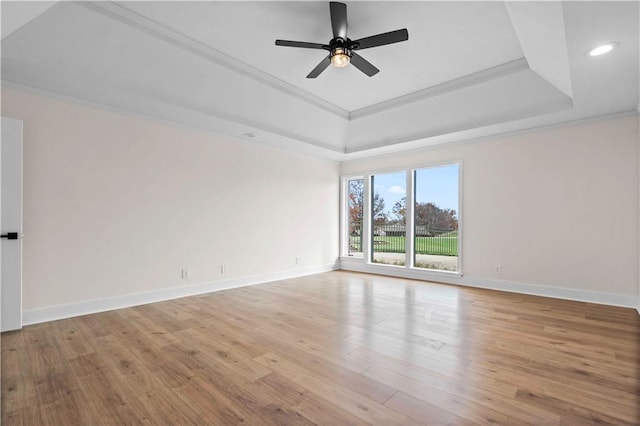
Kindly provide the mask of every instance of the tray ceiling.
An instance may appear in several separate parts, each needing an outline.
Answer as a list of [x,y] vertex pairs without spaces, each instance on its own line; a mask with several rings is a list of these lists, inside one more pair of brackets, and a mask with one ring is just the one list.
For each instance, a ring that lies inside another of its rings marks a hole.
[[[304,78],[326,52],[274,46],[275,38],[327,43],[331,36],[328,2],[61,2],[38,8],[33,19],[17,4],[2,2],[3,25],[14,32],[2,34],[2,82],[72,97],[136,113],[241,137],[251,131],[259,142],[334,159],[347,159],[632,110],[638,106],[638,3],[626,2],[348,2],[349,37],[354,39],[401,28],[409,29],[408,42],[366,50],[360,53],[382,71],[370,79],[351,66],[341,69],[331,67],[315,80]],[[609,55],[593,59],[584,55],[585,50],[604,41],[618,41],[621,45]]]

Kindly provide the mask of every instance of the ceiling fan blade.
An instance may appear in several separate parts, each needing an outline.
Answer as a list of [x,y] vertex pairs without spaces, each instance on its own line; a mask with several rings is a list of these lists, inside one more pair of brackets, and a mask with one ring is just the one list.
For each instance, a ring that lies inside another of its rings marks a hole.
[[302,42],[298,41],[280,40],[275,40],[275,44],[279,46],[296,47],[300,48],[321,49],[327,49],[327,51],[329,46],[318,43]]
[[350,63],[368,76],[371,77],[378,73],[380,71],[377,68],[361,56],[354,52],[352,52]]
[[326,56],[306,77],[307,78],[315,78],[319,76],[330,64],[331,62],[330,56]]
[[341,38],[347,41],[347,11],[346,4],[337,2],[330,2],[330,9],[331,21],[333,33],[333,38]]
[[357,44],[357,49],[359,50],[391,44],[408,40],[408,33],[407,29],[402,29],[367,37],[353,41],[353,45]]

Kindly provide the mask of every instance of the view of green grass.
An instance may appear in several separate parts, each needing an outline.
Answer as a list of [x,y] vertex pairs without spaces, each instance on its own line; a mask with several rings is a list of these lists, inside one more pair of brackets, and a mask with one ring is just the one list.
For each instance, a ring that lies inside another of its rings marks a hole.
[[[415,249],[417,254],[443,255],[450,256],[458,256],[458,243],[457,230],[443,236],[433,237],[417,237],[415,243]],[[374,236],[374,251],[380,253],[386,252],[389,253],[401,253],[405,252],[405,237],[401,236]],[[361,251],[360,242],[360,237],[351,236],[351,243],[352,251]]]

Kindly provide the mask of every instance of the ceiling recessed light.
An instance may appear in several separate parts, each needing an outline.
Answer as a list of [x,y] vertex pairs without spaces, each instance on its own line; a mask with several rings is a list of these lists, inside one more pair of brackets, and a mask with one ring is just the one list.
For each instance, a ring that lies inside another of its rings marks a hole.
[[586,54],[589,56],[598,56],[603,55],[609,52],[615,48],[619,44],[616,42],[610,42],[595,47],[587,51]]
[[248,133],[244,133],[244,136],[248,138],[254,138],[255,136],[255,134],[250,132],[246,132]]

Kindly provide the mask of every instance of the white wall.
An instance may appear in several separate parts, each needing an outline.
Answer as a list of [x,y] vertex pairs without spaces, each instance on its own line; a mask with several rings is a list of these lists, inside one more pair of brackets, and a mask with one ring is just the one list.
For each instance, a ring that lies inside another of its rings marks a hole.
[[[305,273],[330,267],[338,255],[338,214],[339,166],[333,162],[295,155],[253,143],[161,123],[15,89],[2,88],[2,113],[25,121],[24,136],[24,309],[33,311],[140,293],[179,290],[195,284]],[[444,161],[463,160],[464,265],[462,283],[525,290],[538,287],[544,295],[551,289],[610,295],[631,300],[640,299],[638,238],[640,233],[638,161],[640,157],[637,117],[626,117],[383,157],[345,162],[340,169],[345,174],[426,165]],[[183,267],[191,273],[186,281],[179,277]],[[502,265],[502,275],[494,275],[495,264]],[[227,264],[227,274],[220,274],[220,264]]]
[[[342,164],[343,175],[426,165],[435,162],[463,160],[463,276],[461,283],[633,306],[638,295],[639,235],[638,132],[636,115],[596,122],[578,124],[445,147],[413,151],[398,155],[351,161]],[[502,275],[496,275],[494,267],[502,265]]]
[[[338,257],[338,237],[339,165],[334,162],[291,154],[255,143],[206,133],[32,93],[2,88],[2,114],[24,120],[24,309],[28,311],[138,293],[180,288],[187,285],[246,277],[300,274],[332,266]],[[189,270],[188,280],[180,279],[183,267]],[[227,274],[221,274],[220,264],[227,264]]]

